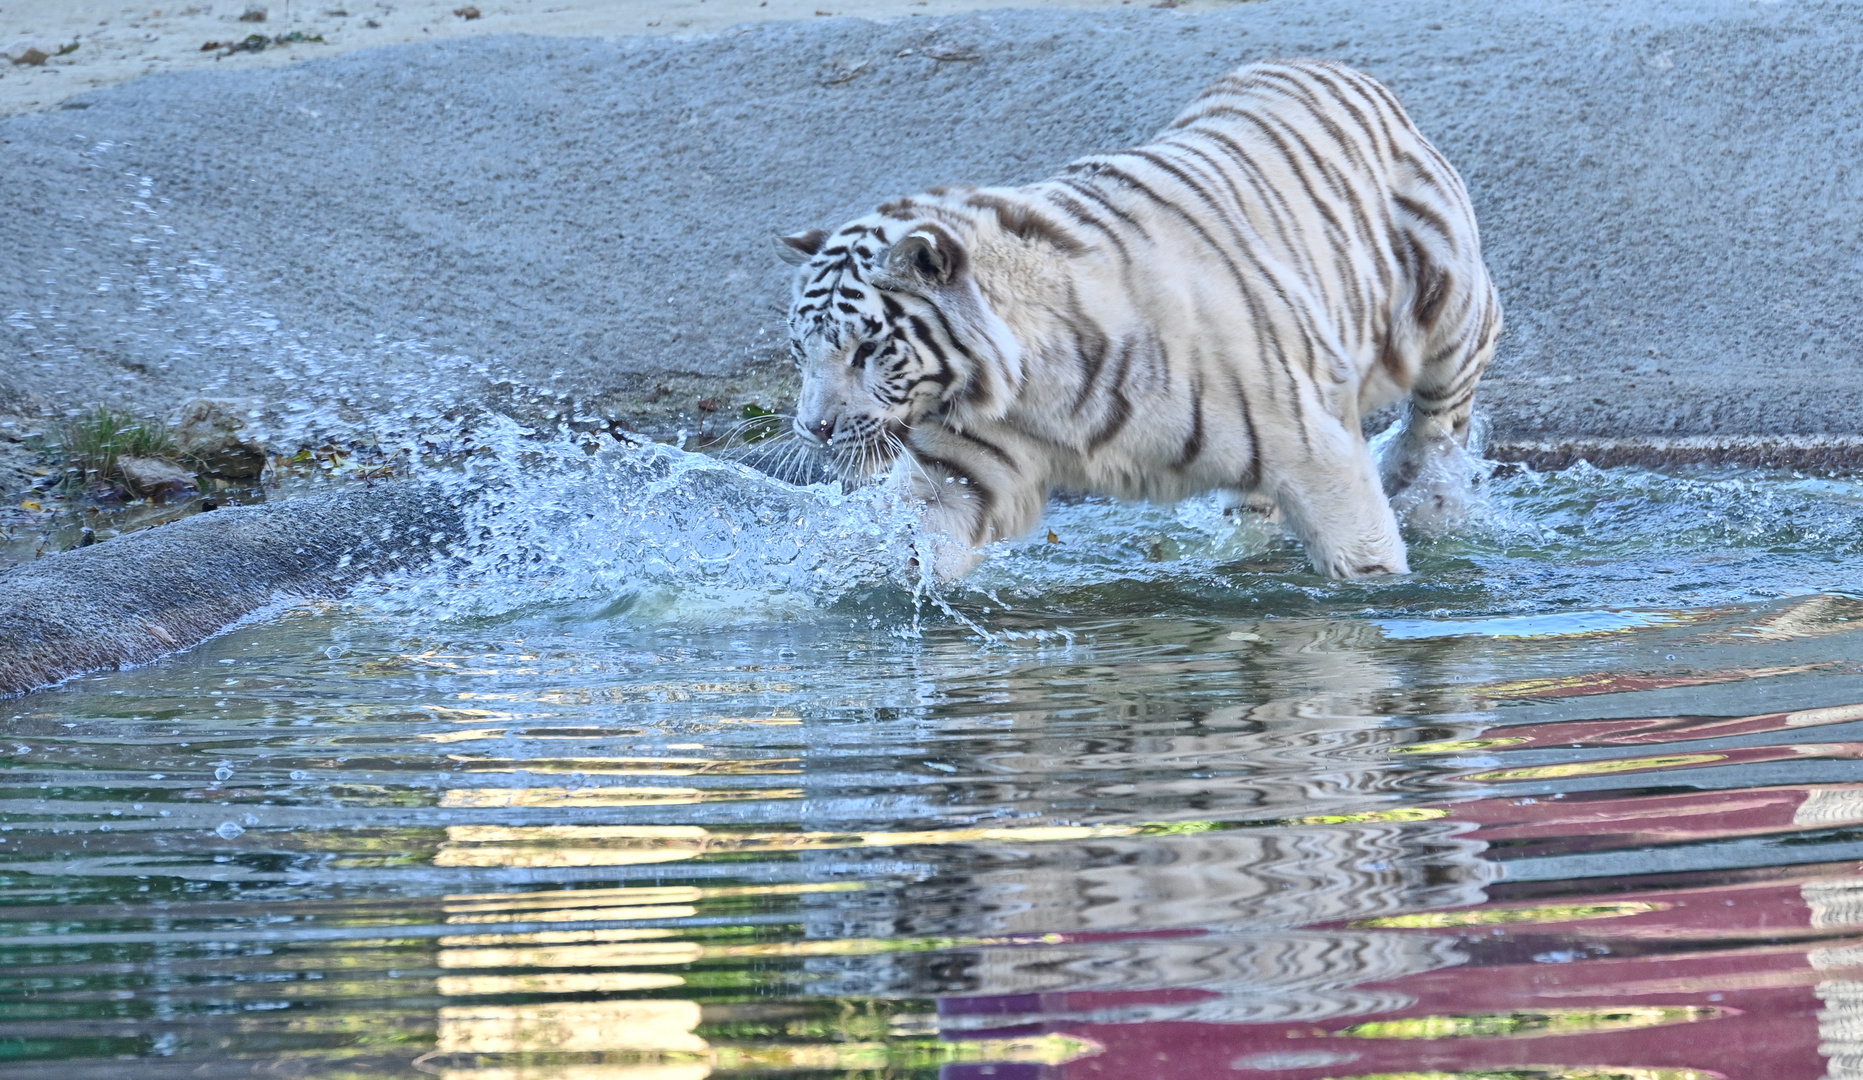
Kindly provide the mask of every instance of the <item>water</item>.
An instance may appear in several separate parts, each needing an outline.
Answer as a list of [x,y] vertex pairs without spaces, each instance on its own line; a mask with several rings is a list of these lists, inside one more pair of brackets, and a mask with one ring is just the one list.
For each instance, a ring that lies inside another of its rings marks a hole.
[[305,605],[149,667],[89,677],[0,707],[0,1077],[445,1077],[451,1080],[685,1080],[731,1076],[1082,1080],[1086,1078],[1811,1080],[1863,1075],[1863,676],[1858,661],[1863,484],[1783,475],[1576,470],[1490,476],[1477,517],[1454,537],[1418,540],[1408,580],[1329,583],[1272,529],[1202,501],[1168,509],[1057,503],[1041,536],[998,554],[962,589],[935,591],[904,569],[914,542],[906,515],[883,493],[793,489],[671,450],[539,451],[521,473],[484,469],[475,545],[450,564],[335,604]]

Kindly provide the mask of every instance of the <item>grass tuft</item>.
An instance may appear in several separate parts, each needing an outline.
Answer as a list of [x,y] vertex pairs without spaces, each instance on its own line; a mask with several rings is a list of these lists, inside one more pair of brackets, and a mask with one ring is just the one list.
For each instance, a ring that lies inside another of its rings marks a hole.
[[100,405],[92,413],[61,425],[38,446],[53,466],[63,472],[58,487],[67,492],[81,491],[99,483],[119,487],[123,484],[118,462],[123,458],[142,457],[176,460],[179,456],[176,440],[165,424],[141,419]]

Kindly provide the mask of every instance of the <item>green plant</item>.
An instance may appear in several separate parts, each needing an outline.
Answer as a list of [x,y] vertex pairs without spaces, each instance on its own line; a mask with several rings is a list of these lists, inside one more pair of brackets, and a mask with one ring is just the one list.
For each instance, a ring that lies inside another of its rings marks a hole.
[[765,409],[753,402],[744,404],[741,411],[742,423],[738,426],[743,442],[750,443],[759,442],[781,433],[785,430],[784,419],[772,410]]
[[42,441],[40,448],[52,465],[63,472],[58,487],[68,491],[81,490],[94,483],[121,484],[120,458],[145,457],[173,460],[179,456],[175,440],[165,425],[157,421],[147,421],[100,405],[90,414],[58,426],[51,436]]

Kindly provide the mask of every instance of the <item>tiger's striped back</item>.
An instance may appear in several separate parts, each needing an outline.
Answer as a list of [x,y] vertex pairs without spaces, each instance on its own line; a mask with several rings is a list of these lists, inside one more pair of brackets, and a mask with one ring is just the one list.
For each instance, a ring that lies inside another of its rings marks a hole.
[[[799,282],[790,327],[805,361],[804,406],[815,435],[870,449],[892,437],[910,456],[940,529],[975,547],[1033,527],[1048,489],[1062,487],[1165,502],[1214,488],[1256,494],[1279,505],[1322,569],[1339,576],[1405,569],[1403,547],[1382,490],[1407,488],[1465,437],[1476,384],[1500,329],[1499,305],[1481,258],[1473,211],[1461,181],[1385,88],[1368,76],[1323,60],[1252,64],[1217,80],[1148,145],[1079,159],[1052,178],[1023,188],[940,189],[894,202],[818,241]],[[1358,429],[1361,416],[1408,393],[1413,407],[1381,482]],[[876,366],[850,379],[849,358],[863,346]],[[841,295],[851,276],[858,298]]]

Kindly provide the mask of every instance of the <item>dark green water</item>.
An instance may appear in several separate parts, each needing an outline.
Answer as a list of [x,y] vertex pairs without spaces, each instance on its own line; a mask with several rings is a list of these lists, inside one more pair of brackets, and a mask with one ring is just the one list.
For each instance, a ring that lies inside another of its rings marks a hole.
[[1492,478],[1483,510],[1459,538],[1417,542],[1410,579],[1338,585],[1310,575],[1291,546],[1204,503],[1163,511],[1087,501],[1054,507],[1047,537],[1000,554],[967,587],[933,599],[889,579],[896,541],[861,502],[800,494],[665,454],[651,484],[593,503],[572,485],[487,510],[488,545],[467,566],[334,605],[288,607],[178,657],[0,704],[0,1077],[446,1077],[452,1080],[677,1080],[750,1075],[1028,1080],[1088,1078],[1806,1080],[1863,1076],[1863,607],[1863,485],[1787,476],[1589,470]]

